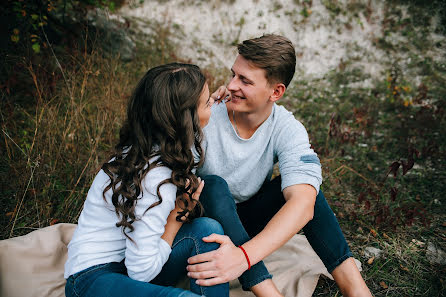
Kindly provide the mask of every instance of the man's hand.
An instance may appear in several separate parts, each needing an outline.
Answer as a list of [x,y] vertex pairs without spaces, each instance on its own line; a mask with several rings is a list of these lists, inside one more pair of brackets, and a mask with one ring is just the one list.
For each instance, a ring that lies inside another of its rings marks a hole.
[[248,267],[247,261],[242,250],[234,245],[228,236],[224,235],[212,234],[210,236],[202,238],[204,242],[216,242],[220,244],[220,246],[217,250],[197,255],[190,258],[188,260],[189,265],[187,267],[188,273],[188,277],[197,279],[196,283],[201,286],[211,286],[223,283],[228,282],[240,276]]

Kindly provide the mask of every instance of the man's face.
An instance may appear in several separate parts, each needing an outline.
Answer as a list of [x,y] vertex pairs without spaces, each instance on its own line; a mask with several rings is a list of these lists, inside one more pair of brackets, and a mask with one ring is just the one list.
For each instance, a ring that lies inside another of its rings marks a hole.
[[232,67],[232,78],[226,87],[231,93],[232,99],[227,104],[231,109],[240,112],[256,113],[257,112],[262,113],[271,106],[270,96],[273,94],[274,90],[273,86],[270,86],[265,75],[265,70],[257,67],[240,55],[238,55]]

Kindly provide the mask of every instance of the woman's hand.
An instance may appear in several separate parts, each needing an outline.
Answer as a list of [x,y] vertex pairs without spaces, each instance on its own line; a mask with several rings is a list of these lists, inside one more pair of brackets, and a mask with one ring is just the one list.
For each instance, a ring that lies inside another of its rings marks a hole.
[[[199,182],[197,189],[192,193],[191,189],[186,193],[184,193],[182,198],[176,201],[175,206],[176,204],[176,209],[178,209],[177,216],[176,215],[177,220],[181,220],[182,222],[186,221],[189,215],[194,209],[200,199],[201,192],[203,191],[204,183],[205,182],[200,179],[202,178],[198,178],[198,182]],[[186,186],[187,188],[189,185],[189,180]],[[181,217],[179,216],[182,215]]]
[[[176,218],[180,212],[184,210],[178,206],[178,200],[175,204],[175,208],[172,210],[167,218],[167,222],[165,226],[165,231],[161,238],[167,242],[171,247],[175,237],[189,213],[188,212],[182,217],[182,221],[177,221]],[[191,195],[192,199],[196,200],[198,201],[205,183],[199,178],[200,183],[196,191]],[[188,194],[183,194],[185,199],[190,199]],[[192,205],[195,206],[195,203]]]
[[227,102],[231,100],[231,94],[226,87],[227,86],[222,85],[213,93],[212,93],[210,97],[214,99],[214,102],[220,103],[223,102]]

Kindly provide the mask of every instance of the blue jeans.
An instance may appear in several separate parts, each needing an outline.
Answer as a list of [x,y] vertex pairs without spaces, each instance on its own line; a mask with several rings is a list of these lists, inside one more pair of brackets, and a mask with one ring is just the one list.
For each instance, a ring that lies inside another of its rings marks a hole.
[[[258,193],[245,202],[236,204],[230,192],[226,181],[220,177],[214,175],[204,176],[205,184],[200,200],[205,210],[205,215],[218,221],[223,227],[225,234],[229,236],[235,245],[240,245],[246,242],[263,230],[263,229],[271,219],[286,202],[281,191],[281,180],[280,176],[264,184]],[[303,230],[309,242],[330,273],[341,263],[352,255],[339,225],[322,192],[320,190],[316,200],[313,219],[307,223]],[[263,262],[259,262],[241,275],[239,280],[244,290],[249,290],[249,288],[271,277]]]
[[220,224],[211,218],[198,218],[188,224],[184,224],[180,229],[172,245],[172,251],[168,260],[159,275],[149,283],[135,280],[128,277],[124,261],[108,263],[93,266],[73,275],[68,278],[65,288],[66,297],[78,297],[82,296],[89,297],[120,297],[124,296],[131,297],[181,297],[210,296],[216,297],[225,296],[229,296],[229,284],[226,283],[209,287],[197,286],[194,279],[190,279],[190,291],[172,287],[186,274],[187,259],[192,256],[214,250],[218,248],[220,244],[214,243],[205,243],[202,238],[213,233],[223,234],[223,230]]

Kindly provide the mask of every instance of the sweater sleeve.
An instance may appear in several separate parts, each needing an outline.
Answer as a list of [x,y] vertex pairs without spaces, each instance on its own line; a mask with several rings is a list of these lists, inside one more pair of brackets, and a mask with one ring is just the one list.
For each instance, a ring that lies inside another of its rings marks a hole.
[[304,126],[298,121],[294,117],[290,112],[283,120],[279,126],[278,132],[276,135],[275,148],[275,152],[279,162],[279,167],[282,183],[281,187],[283,191],[286,187],[297,184],[308,184],[314,187],[318,193],[322,182],[321,165],[316,153],[311,149],[307,132]]
[[168,216],[175,206],[176,194],[177,187],[169,183],[165,184],[160,187],[160,192],[162,199],[162,203],[145,212],[153,203],[158,201],[157,194],[157,188],[159,183],[171,176],[171,170],[165,167],[156,167],[148,172],[142,183],[143,191],[143,196],[138,200],[135,211],[138,220],[133,223],[134,231],[128,234],[133,240],[126,239],[125,263],[129,277],[136,280],[148,282],[157,276],[168,259],[171,251],[170,245],[161,238],[164,232]]

